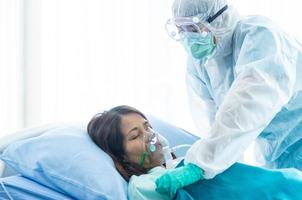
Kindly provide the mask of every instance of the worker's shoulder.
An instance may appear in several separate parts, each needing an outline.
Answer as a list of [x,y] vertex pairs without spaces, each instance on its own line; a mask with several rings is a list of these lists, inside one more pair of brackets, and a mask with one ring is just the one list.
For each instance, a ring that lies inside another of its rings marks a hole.
[[240,37],[245,37],[243,36],[248,35],[252,34],[253,35],[260,32],[270,34],[273,32],[278,32],[279,28],[273,21],[266,17],[258,15],[253,15],[251,16],[246,16],[241,19],[238,23],[235,29],[235,35],[239,36]]
[[246,16],[242,18],[241,19],[238,23],[237,27],[236,28],[237,30],[254,29],[259,29],[259,28],[263,29],[267,29],[271,30],[277,28],[276,24],[270,19],[264,16],[258,15],[249,15],[251,16]]
[[273,24],[273,22],[270,18],[260,15],[247,15],[249,16],[245,16],[241,18],[240,22],[247,24]]

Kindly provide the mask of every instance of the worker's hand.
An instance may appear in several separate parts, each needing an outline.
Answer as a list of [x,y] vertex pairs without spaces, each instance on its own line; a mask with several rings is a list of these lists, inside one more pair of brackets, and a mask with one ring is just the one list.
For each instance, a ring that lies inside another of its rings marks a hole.
[[156,181],[156,191],[160,193],[166,193],[170,195],[170,197],[174,197],[178,189],[194,183],[203,178],[203,170],[197,166],[191,163],[188,163],[190,164],[181,167],[170,170],[165,173],[159,177]]

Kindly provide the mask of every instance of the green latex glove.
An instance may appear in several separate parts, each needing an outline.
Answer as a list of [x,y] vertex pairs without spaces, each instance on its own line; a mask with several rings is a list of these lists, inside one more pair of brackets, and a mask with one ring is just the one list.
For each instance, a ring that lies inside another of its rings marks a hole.
[[202,169],[195,165],[191,163],[188,163],[190,164],[184,166],[173,169],[166,172],[158,178],[157,177],[156,184],[156,191],[160,193],[166,193],[170,195],[172,198],[176,194],[177,190],[181,188],[196,182],[201,179],[202,179],[204,174]]

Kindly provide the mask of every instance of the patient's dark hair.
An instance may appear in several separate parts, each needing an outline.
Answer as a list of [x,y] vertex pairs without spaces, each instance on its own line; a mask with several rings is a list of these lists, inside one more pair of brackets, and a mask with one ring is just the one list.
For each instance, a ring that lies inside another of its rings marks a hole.
[[123,105],[112,108],[108,111],[103,112],[96,115],[91,119],[88,125],[87,130],[90,137],[94,142],[98,146],[105,152],[110,155],[114,162],[115,166],[124,179],[128,182],[132,175],[139,175],[148,173],[146,169],[135,163],[131,163],[124,160],[125,153],[124,144],[124,136],[121,130],[121,120],[122,116],[135,113],[141,116],[146,119],[145,115],[136,109],[129,106]]

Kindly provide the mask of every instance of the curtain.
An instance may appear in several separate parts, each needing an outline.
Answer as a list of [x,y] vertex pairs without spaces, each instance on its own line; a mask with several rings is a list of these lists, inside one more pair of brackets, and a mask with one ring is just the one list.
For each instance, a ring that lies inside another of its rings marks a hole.
[[42,1],[41,6],[41,112],[40,122],[72,120],[88,121],[96,112],[123,104],[131,105],[146,113],[150,113],[177,124],[183,122],[188,123],[180,125],[190,126],[191,120],[186,100],[186,93],[184,84],[186,59],[184,51],[180,45],[172,41],[165,32],[164,25],[169,15],[170,5],[167,1],[153,0],[155,1],[141,0],[126,1],[116,0],[105,1],[95,0],[65,0],[53,1]]
[[[181,45],[169,38],[164,29],[164,24],[171,15],[172,0],[165,1],[159,0],[134,0],[130,1],[118,0],[0,0],[0,90],[1,94],[0,103],[0,118],[1,134],[23,127],[62,121],[78,121],[87,122],[96,113],[118,105],[125,104],[133,106],[145,113],[150,113],[185,129],[195,131],[189,111],[185,86],[186,54]],[[297,0],[258,0],[254,1],[240,0],[230,0],[238,9],[242,15],[249,14],[260,14],[270,17],[289,33],[301,39],[302,29],[299,25],[301,16],[299,9],[301,3]]]
[[24,88],[23,61],[24,57],[23,52],[23,3],[19,0],[9,0],[11,1],[0,0],[0,131],[0,136],[20,128],[24,126]]

